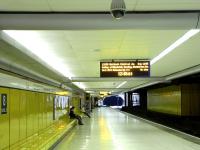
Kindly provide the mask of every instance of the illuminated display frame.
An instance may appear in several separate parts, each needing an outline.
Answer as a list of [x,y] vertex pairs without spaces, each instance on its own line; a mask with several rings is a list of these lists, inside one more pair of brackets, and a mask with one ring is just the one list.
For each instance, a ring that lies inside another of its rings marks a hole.
[[[133,60],[119,61],[121,60],[113,61],[101,61],[100,64],[100,77],[150,77],[150,60],[143,60],[139,59],[141,60]],[[115,70],[115,71],[112,70],[116,69]],[[129,64],[131,65],[126,65]],[[133,67],[135,68],[130,68]],[[120,65],[117,65],[118,64]],[[133,65],[134,64],[136,65]],[[113,67],[110,67],[111,66]],[[125,66],[127,67],[124,67]]]

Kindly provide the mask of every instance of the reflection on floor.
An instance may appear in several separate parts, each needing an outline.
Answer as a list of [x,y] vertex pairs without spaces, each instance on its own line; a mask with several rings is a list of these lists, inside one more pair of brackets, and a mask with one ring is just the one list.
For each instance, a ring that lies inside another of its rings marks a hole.
[[54,150],[200,150],[200,145],[193,143],[175,135],[162,130],[149,124],[139,120],[135,118],[109,108],[99,108],[94,110],[91,119],[87,118],[84,118],[84,124],[86,125],[81,126],[77,126]]

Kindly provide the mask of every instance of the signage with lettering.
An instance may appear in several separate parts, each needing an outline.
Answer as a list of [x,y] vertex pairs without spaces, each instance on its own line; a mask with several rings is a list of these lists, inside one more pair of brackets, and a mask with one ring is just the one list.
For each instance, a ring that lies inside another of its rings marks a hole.
[[7,94],[1,94],[1,114],[7,114]]
[[134,61],[121,61],[115,62],[100,62],[100,77],[149,77],[150,75],[150,61],[146,60],[136,60]]

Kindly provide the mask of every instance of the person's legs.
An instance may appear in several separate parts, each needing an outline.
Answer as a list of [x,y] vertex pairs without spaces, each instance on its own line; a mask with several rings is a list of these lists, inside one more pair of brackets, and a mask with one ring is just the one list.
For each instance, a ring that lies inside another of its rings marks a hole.
[[82,118],[78,115],[76,115],[76,119],[78,120],[78,124],[81,125],[83,125]]
[[84,114],[90,118],[91,117],[87,112],[83,112]]

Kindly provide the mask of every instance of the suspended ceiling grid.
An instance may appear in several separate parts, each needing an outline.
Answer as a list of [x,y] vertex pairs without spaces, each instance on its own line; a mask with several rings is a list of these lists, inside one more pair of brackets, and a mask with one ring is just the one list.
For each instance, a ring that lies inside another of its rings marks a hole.
[[[96,30],[94,31],[23,31],[26,32],[36,32],[41,39],[48,43],[48,47],[52,47],[48,51],[48,52],[57,56],[60,60],[66,67],[73,76],[72,77],[100,77],[100,60],[123,59],[152,59],[185,33],[186,31],[180,30],[176,31],[172,30],[171,31],[167,30],[142,30],[140,31],[136,30],[120,31],[116,30],[112,31],[110,30],[100,31]],[[160,76],[161,72],[156,73],[156,75],[153,70],[151,73],[152,76]],[[23,37],[23,32],[18,31],[21,33]]]
[[[51,11],[51,12],[56,11],[66,11],[79,12],[83,11],[87,12],[108,11],[110,11],[110,6],[111,0],[16,0],[0,0],[0,10],[3,11],[42,11],[48,11],[46,12]],[[125,0],[127,11],[149,11],[176,10],[199,10],[200,6],[200,1],[198,0],[146,0]]]
[[[93,78],[97,78],[100,76],[100,72],[99,64],[101,60],[110,59],[132,59],[145,58],[152,59],[184,34],[187,30],[117,30],[96,30],[94,31],[23,31],[26,32],[36,32],[51,48],[48,52],[57,56],[67,67],[66,67],[73,75],[72,79],[84,78],[88,78],[92,81],[88,82],[87,80],[80,80],[80,82],[84,84],[86,89],[91,90],[93,89],[99,91],[102,89],[110,91],[113,90],[119,91],[121,89],[116,89],[122,82],[127,81],[126,79],[122,80],[115,80],[115,81],[111,78],[106,81],[101,80],[92,82]],[[151,66],[151,77],[162,77],[182,70],[200,63],[198,58],[199,54],[198,46],[199,48],[199,41],[200,35],[198,34],[182,45],[169,54],[158,62]],[[148,77],[135,80],[128,80],[127,84],[124,85],[120,88],[125,89],[130,89],[134,87],[138,86],[151,81]],[[22,36],[23,32],[19,31]]]

